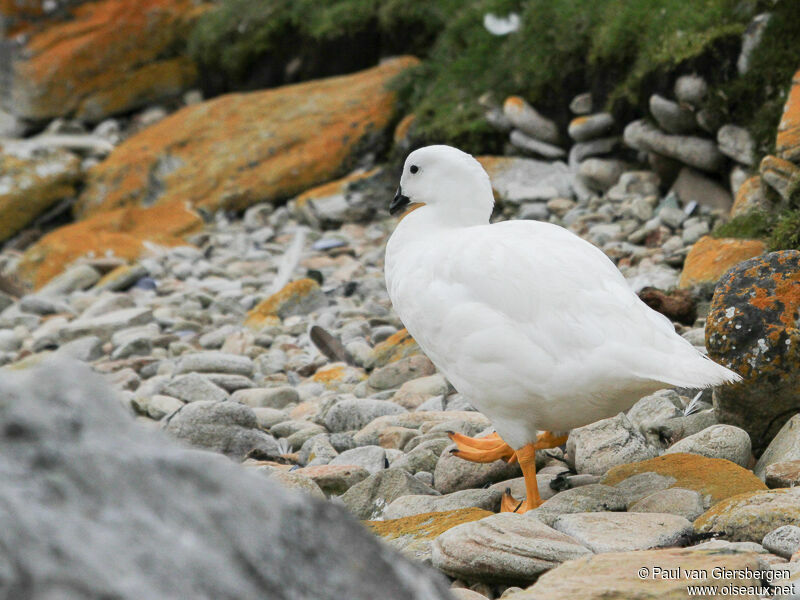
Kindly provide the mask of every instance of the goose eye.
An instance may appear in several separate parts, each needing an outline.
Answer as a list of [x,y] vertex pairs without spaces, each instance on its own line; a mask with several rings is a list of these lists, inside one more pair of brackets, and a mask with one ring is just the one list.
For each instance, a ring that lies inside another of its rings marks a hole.
[[414,165],[413,164],[410,168],[410,172],[413,174],[416,174],[419,170],[418,166]]

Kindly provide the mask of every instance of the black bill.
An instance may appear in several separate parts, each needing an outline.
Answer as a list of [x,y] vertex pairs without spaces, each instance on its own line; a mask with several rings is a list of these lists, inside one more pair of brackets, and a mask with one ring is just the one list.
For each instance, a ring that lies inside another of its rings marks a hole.
[[390,205],[389,210],[390,215],[395,215],[405,210],[410,204],[410,199],[406,196],[402,195],[402,191],[401,187],[398,187],[397,191]]

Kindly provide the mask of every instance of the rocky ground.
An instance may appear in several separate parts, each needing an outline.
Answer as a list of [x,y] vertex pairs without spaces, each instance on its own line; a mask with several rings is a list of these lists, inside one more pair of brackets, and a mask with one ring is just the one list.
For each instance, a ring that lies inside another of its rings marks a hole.
[[[759,586],[800,581],[800,438],[797,398],[800,251],[769,252],[762,240],[712,237],[709,233],[732,216],[791,203],[798,180],[800,81],[792,88],[774,154],[756,164],[748,131],[704,119],[705,82],[691,74],[676,79],[672,98],[653,94],[648,118],[621,125],[608,113],[594,112],[589,94],[571,100],[574,117],[566,133],[519,97],[484,102],[489,121],[510,135],[507,155],[478,157],[492,178],[498,206],[493,219],[538,219],[562,225],[606,251],[646,302],[670,317],[686,340],[745,377],[744,383],[716,392],[668,388],[638,401],[629,411],[571,432],[566,447],[537,455],[541,507],[524,515],[497,513],[503,490],[525,496],[518,465],[469,463],[453,456],[447,431],[483,436],[492,425],[436,371],[392,311],[383,280],[383,251],[396,222],[386,214],[398,172],[384,160],[387,145],[400,155],[412,145],[414,117],[399,115],[387,81],[417,61],[401,57],[355,75],[204,101],[199,91],[182,89],[169,100],[117,116],[103,86],[88,85],[80,103],[30,136],[30,119],[39,114],[49,119],[63,109],[57,98],[41,99],[48,80],[27,80],[21,115],[0,115],[0,239],[6,240],[0,258],[0,361],[4,372],[37,373],[20,388],[30,391],[51,357],[88,363],[116,392],[114,397],[138,428],[160,430],[182,444],[226,455],[226,474],[243,487],[242,471],[342,507],[390,546],[448,576],[454,596],[463,600],[571,598],[684,598],[687,584]],[[421,571],[397,567],[398,589],[410,589]],[[51,375],[70,387],[69,368],[81,382],[87,372],[61,364]],[[192,469],[220,464],[213,454],[197,453]],[[80,420],[103,408],[80,401],[73,406]],[[102,33],[114,14],[86,12]],[[750,597],[794,597],[785,586]],[[175,59],[158,62],[156,71],[186,68]],[[678,577],[661,577],[655,569],[684,568]],[[729,578],[710,575],[720,567],[738,571]],[[707,575],[688,578],[686,568]]]

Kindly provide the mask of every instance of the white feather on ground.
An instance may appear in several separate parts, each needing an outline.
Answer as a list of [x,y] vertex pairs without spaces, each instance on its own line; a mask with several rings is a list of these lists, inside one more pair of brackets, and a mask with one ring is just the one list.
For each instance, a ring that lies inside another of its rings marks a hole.
[[492,420],[500,436],[515,449],[535,440],[538,430],[565,431],[619,413],[650,392],[669,386],[701,388],[739,380],[739,376],[700,354],[690,343],[677,334],[667,318],[649,308],[635,295],[613,263],[599,249],[563,228],[543,222],[515,221],[488,224],[493,202],[488,177],[478,162],[468,155],[447,146],[432,146],[413,152],[407,160],[401,180],[402,194],[426,204],[403,218],[387,244],[385,268],[387,287],[397,314],[424,351],[460,392]]

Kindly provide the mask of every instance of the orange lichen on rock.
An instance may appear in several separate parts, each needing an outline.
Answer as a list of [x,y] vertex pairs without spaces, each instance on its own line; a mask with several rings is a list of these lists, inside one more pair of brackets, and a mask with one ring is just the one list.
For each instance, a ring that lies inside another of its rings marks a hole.
[[710,284],[715,284],[728,269],[745,260],[764,253],[766,249],[765,243],[759,240],[751,240],[728,238],[715,239],[709,236],[704,236],[693,245],[686,258],[679,282],[679,287],[684,289],[699,285]]
[[410,536],[418,540],[432,540],[453,527],[478,520],[479,520],[495,513],[477,508],[464,508],[447,511],[424,513],[402,518],[379,521],[364,521],[365,525],[377,536],[388,539],[393,539],[404,536]]
[[[786,335],[798,336],[797,317],[800,310],[800,271],[797,266],[799,252],[794,251],[785,251],[769,254],[753,264],[747,263],[721,283],[712,300],[706,332],[709,349],[715,357],[722,359],[735,349],[742,353],[747,346],[741,336],[755,334],[755,326],[759,327],[758,335],[771,345],[778,345]],[[754,321],[742,332],[740,319],[750,317]],[[745,359],[736,369],[745,369],[751,361]],[[744,315],[745,304],[754,315]],[[765,354],[763,350],[753,349],[759,355]],[[765,268],[767,262],[772,263],[770,270]]]
[[730,212],[731,217],[743,215],[756,210],[766,211],[770,209],[770,204],[767,198],[763,180],[759,175],[754,175],[744,181],[737,191],[733,205]]
[[609,470],[602,482],[606,485],[615,485],[636,474],[651,472],[676,479],[673,487],[695,490],[704,496],[709,496],[712,505],[726,498],[741,493],[767,489],[764,483],[750,471],[728,460],[685,453],[673,453],[634,463],[620,465]]
[[199,230],[204,223],[198,214],[186,207],[185,203],[170,203],[149,208],[131,207],[108,212],[89,219],[59,228],[46,235],[24,253],[16,273],[22,283],[36,288],[40,287],[55,276],[76,259],[85,256],[105,256],[110,254],[128,260],[134,260],[142,253],[145,241],[168,246],[184,244],[184,236]]
[[795,73],[793,78],[790,93],[785,105],[783,115],[778,128],[776,143],[776,151],[780,157],[787,160],[796,161],[800,158],[800,70]]
[[521,110],[525,108],[527,104],[523,98],[519,96],[509,96],[504,102],[504,110],[509,111]]
[[373,350],[371,365],[377,368],[384,366],[389,363],[397,361],[401,359],[421,352],[419,346],[405,328],[403,328],[376,345]]
[[192,24],[207,7],[190,0],[139,0],[135,2],[121,2],[117,0],[104,0],[80,5],[73,9],[71,19],[51,24],[33,35],[20,52],[13,58],[10,111],[18,117],[39,120],[68,115],[97,121],[112,113],[133,109],[178,92],[193,84],[197,76],[196,69],[190,60],[177,54],[176,47],[180,47]]
[[303,278],[289,283],[280,290],[267,298],[249,311],[245,324],[249,327],[258,329],[271,322],[275,317],[282,318],[296,314],[305,314],[316,308],[323,306],[326,302],[325,297],[316,281],[309,278]]
[[358,383],[366,378],[366,374],[361,370],[347,365],[343,363],[335,363],[319,370],[310,378],[315,382],[323,384],[327,389],[338,389],[343,384],[348,385]]
[[322,383],[327,383],[333,381],[340,381],[344,376],[346,370],[344,365],[336,365],[318,371],[312,376],[312,380]]
[[797,411],[797,391],[800,387],[800,331],[797,320],[800,309],[800,251],[784,250],[757,257],[740,264],[725,275],[716,286],[706,324],[706,345],[710,358],[739,373],[745,379],[741,383],[716,389],[714,395],[715,408],[721,421],[741,427],[749,433],[756,454],[770,442],[787,416]]
[[274,201],[293,196],[318,184],[332,179],[353,166],[354,157],[363,144],[388,126],[395,112],[395,93],[387,88],[387,82],[417,62],[413,57],[402,57],[355,74],[313,81],[264,91],[227,95],[199,104],[186,107],[129,139],[116,148],[106,160],[90,172],[87,187],[79,202],[78,211],[84,215],[144,201],[165,202],[179,198],[208,209],[242,209],[256,202]]
[[0,215],[0,242],[7,239],[21,230],[58,201],[76,195],[75,186],[81,175],[79,158],[67,151],[58,149],[40,149],[36,151],[21,144],[0,144]]
[[571,120],[568,127],[570,128],[574,127],[579,126],[588,121],[590,117],[586,116],[578,116]]

